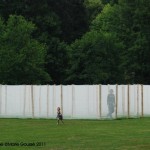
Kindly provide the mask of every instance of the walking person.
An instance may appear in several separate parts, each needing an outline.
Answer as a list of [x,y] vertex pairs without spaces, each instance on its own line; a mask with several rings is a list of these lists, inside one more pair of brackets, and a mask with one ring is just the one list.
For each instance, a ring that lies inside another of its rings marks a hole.
[[63,116],[60,110],[60,107],[58,107],[57,110],[57,125],[59,125],[60,119],[63,124],[64,124],[63,120]]

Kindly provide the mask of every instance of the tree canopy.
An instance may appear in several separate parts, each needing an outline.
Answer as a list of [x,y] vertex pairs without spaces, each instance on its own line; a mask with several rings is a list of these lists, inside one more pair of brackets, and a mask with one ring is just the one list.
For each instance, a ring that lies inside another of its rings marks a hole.
[[36,0],[37,1],[29,0],[1,0],[0,3],[0,84],[130,84],[134,83],[149,84],[150,82],[150,58],[150,43],[150,26],[149,22],[150,18],[150,2],[143,0],[69,0],[42,0],[44,1]]
[[35,30],[35,26],[32,22],[28,22],[21,16],[10,15],[6,23],[0,18],[0,31],[1,29],[0,36],[0,61],[1,59],[0,68],[0,79],[1,83],[6,84],[25,84],[40,83],[41,81],[46,83],[50,81],[50,77],[48,73],[46,72],[44,68],[46,53],[46,47],[45,45],[40,43],[31,36],[32,32]]

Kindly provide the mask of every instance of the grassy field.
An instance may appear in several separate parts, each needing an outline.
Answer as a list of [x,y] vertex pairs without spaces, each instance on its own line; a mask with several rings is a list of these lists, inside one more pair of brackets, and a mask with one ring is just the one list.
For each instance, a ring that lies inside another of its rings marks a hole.
[[38,119],[0,119],[0,150],[33,150],[93,150],[150,150],[150,118],[144,118],[140,119],[132,119],[110,120],[64,120],[65,124],[56,125],[56,120]]

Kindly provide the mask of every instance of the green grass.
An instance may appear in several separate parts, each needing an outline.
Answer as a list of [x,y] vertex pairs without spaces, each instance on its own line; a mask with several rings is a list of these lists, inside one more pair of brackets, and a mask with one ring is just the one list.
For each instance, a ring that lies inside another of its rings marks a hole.
[[[38,119],[0,119],[0,150],[26,150],[69,150],[150,150],[150,118],[132,119],[108,120],[64,120],[65,124],[56,125],[56,120]],[[20,143],[27,143],[27,144],[31,143],[35,144],[38,142],[44,142],[42,146],[21,146]],[[19,146],[4,146],[7,142],[15,144],[19,144]]]

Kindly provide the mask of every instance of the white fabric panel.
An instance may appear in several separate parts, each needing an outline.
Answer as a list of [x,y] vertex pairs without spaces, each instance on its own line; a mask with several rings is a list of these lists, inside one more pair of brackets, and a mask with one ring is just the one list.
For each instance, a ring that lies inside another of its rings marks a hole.
[[150,115],[150,86],[148,85],[144,85],[143,88],[143,99],[144,97],[143,101],[143,105],[144,115],[147,115],[145,116]]
[[23,114],[23,110],[22,112],[23,108],[23,86],[7,86],[7,94],[6,109],[6,115],[9,116],[22,116]]
[[0,114],[2,114],[2,85],[0,85]]
[[[104,85],[44,85],[0,85],[0,117],[9,117],[16,118],[14,117],[27,118],[56,118],[57,114],[57,107],[61,107],[61,110],[63,114],[64,118],[71,119],[77,118],[88,119],[99,119],[108,118],[108,113],[109,111],[107,103],[107,97],[111,88],[115,97],[115,105],[117,106],[112,114],[112,118],[121,117],[139,117],[143,115],[146,116],[150,115],[150,86],[148,85]],[[143,86],[143,92],[141,91]],[[128,86],[129,88],[129,94],[128,91]],[[143,103],[143,108],[141,107]]]
[[54,94],[55,96],[54,91],[54,86],[48,86],[48,91],[47,89],[48,93],[48,118],[56,118],[55,114],[56,108],[56,106],[54,106]]
[[83,118],[88,118],[89,103],[88,94],[86,94],[90,91],[89,90],[87,85],[74,85],[73,92],[74,92],[73,109],[73,117],[76,118],[80,118],[85,117]]
[[[56,96],[54,97],[53,101],[54,101],[54,103],[55,105],[54,105],[55,111],[54,111],[54,114],[56,119],[57,114],[57,107],[61,107],[61,86],[54,86],[54,88],[55,89],[54,92],[56,93],[54,95]],[[63,109],[61,108],[61,109]],[[61,111],[62,111],[62,110]]]
[[48,91],[49,87],[45,85],[46,86],[33,86],[33,103],[34,107],[33,105],[34,113],[34,117],[48,117],[48,112],[47,107],[48,107],[47,103],[48,105],[48,99],[49,101],[48,96]]
[[7,96],[7,85],[1,85],[0,91],[1,89],[0,94],[0,96],[1,100],[0,98],[1,107],[0,105],[1,110],[0,108],[1,112],[0,110],[1,115],[0,113],[1,116],[5,116],[6,114],[6,110],[5,112],[6,106],[7,98],[6,94]]
[[89,85],[88,88],[88,94],[87,92],[88,102],[89,102],[88,105],[88,116],[91,118],[96,118],[94,117],[98,118],[99,117],[98,114],[98,86],[97,85],[93,86],[94,85]]
[[63,115],[67,118],[72,118],[73,117],[72,114],[72,104],[73,106],[72,99],[72,85],[68,85],[70,86],[62,86],[63,96]]
[[118,85],[118,94],[117,92],[118,96],[118,101],[117,112],[117,116],[120,117],[124,116],[125,114],[125,86],[121,85]]
[[[128,114],[128,86],[126,85],[122,85],[122,96],[121,93],[119,93],[119,92],[118,90],[119,96],[120,94],[120,103],[122,103],[122,117],[125,117],[126,116],[127,118]],[[118,106],[118,108],[119,108],[119,107]]]
[[26,85],[25,88],[25,92],[24,105],[24,117],[33,117],[32,114],[32,90],[30,85]]
[[134,85],[130,85],[129,88],[130,93],[129,94],[129,105],[130,103],[129,112],[130,117],[131,116],[135,116],[136,115],[135,111],[136,105],[136,86]]
[[34,117],[40,117],[41,113],[41,86],[33,86],[33,93],[34,107]]
[[141,95],[142,91],[142,85],[138,85],[138,89],[137,90],[138,94],[137,99],[137,116],[140,117],[142,111],[141,107],[142,97]]
[[102,87],[101,85],[101,98],[102,96],[101,101],[101,106],[102,118],[104,118],[105,116],[105,119],[108,113],[107,100],[108,90],[109,90],[107,85],[103,85]]
[[[41,86],[41,96],[42,94],[40,101],[40,106],[41,104],[40,111],[40,117],[47,117],[47,86]],[[35,94],[37,93],[34,93],[34,98],[35,98]],[[34,100],[35,103],[35,99]],[[35,106],[34,107],[35,109]]]

